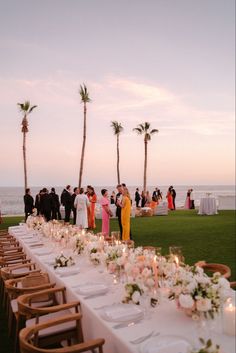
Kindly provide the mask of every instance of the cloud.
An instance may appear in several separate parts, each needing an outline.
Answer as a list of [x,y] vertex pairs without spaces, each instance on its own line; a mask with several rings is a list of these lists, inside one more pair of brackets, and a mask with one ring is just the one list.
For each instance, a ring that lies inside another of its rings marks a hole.
[[[90,113],[96,118],[95,123],[100,122],[106,123],[114,119],[120,121],[129,128],[133,127],[139,123],[145,121],[150,121],[154,127],[158,128],[161,134],[166,135],[173,136],[177,133],[186,132],[199,135],[232,135],[234,130],[234,113],[229,111],[218,111],[206,109],[198,109],[187,102],[184,98],[177,95],[166,88],[136,79],[132,78],[127,78],[110,75],[97,82],[91,81],[86,82],[93,102],[89,106]],[[65,115],[71,115],[75,114],[79,111],[80,99],[78,92],[80,79],[74,79],[70,72],[61,71],[56,74],[46,79],[38,78],[33,80],[25,79],[8,79],[0,78],[0,95],[4,108],[23,100],[28,99],[39,106],[43,110],[45,115],[53,109],[60,119],[65,119]]]

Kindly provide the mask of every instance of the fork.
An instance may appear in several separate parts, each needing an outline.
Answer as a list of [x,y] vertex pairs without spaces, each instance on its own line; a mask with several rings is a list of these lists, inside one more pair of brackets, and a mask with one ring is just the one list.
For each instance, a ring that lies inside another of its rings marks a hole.
[[160,332],[154,333],[154,331],[151,331],[150,333],[144,336],[138,338],[134,340],[131,340],[130,343],[135,344],[139,344],[143,342],[151,337],[157,336],[161,333],[158,333]]

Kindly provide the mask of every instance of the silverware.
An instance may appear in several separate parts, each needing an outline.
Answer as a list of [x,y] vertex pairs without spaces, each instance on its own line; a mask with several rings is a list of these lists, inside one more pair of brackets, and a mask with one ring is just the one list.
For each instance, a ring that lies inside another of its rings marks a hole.
[[161,332],[154,333],[154,331],[152,331],[152,332],[144,336],[142,336],[134,340],[131,340],[130,343],[135,344],[139,344],[152,337],[158,336],[160,333]]
[[124,328],[126,327],[130,327],[135,325],[142,321],[143,317],[142,317],[140,318],[139,318],[135,320],[132,321],[119,324],[113,326],[114,329]]

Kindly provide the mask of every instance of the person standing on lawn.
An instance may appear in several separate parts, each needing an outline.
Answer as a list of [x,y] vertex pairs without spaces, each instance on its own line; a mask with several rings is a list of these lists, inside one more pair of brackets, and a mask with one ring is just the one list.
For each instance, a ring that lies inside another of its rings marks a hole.
[[24,207],[25,215],[25,223],[29,215],[31,215],[34,207],[34,200],[32,196],[31,197],[31,193],[30,188],[26,188],[25,194],[24,197],[24,203],[25,209]]
[[174,188],[173,187],[172,185],[171,188],[171,192],[173,205],[173,209],[176,210],[175,200],[176,198],[176,192]]

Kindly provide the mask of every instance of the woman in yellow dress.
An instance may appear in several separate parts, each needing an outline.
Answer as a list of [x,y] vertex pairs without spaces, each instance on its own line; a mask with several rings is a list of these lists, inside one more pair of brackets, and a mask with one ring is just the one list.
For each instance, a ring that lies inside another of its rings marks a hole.
[[121,214],[122,232],[122,239],[123,241],[130,240],[130,225],[131,207],[131,200],[129,192],[127,188],[125,186],[123,189],[122,195],[121,208]]

